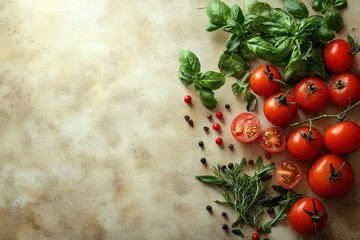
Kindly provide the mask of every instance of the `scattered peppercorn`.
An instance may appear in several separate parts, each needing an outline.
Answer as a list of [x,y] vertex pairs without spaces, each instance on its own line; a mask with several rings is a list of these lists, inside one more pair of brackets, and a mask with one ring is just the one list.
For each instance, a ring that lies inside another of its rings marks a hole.
[[189,104],[190,102],[191,104],[192,97],[190,95],[186,95],[184,98],[184,102]]
[[213,124],[213,128],[215,131],[219,131],[221,129],[221,125],[219,123],[215,123]]
[[209,131],[209,127],[205,126],[203,128],[205,132],[208,132]]
[[189,119],[191,120],[188,120],[188,124],[191,126],[193,126],[193,120]]
[[259,240],[260,238],[259,234],[258,233],[254,233],[251,238],[253,240]]
[[199,141],[198,143],[199,147],[203,147],[204,146],[204,142],[203,141]]
[[212,212],[212,208],[209,204],[208,206],[207,204],[206,209],[208,212]]
[[233,147],[233,144],[229,144],[228,147],[229,149],[233,149],[234,145]]
[[228,225],[227,224],[223,224],[222,227],[223,230],[228,230]]
[[266,159],[271,159],[271,157],[272,157],[270,153],[266,153],[265,156]]
[[273,214],[274,212],[274,208],[273,207],[269,207],[267,210],[268,215],[269,214]]
[[212,118],[212,114],[208,114],[207,117],[210,121]]
[[227,214],[226,212],[222,212],[221,216],[222,215],[224,218],[225,216],[226,218]]
[[215,143],[219,145],[221,145],[223,143],[223,139],[220,137],[219,137],[215,139]]
[[206,164],[206,158],[201,158],[200,161],[202,164]]
[[223,172],[225,172],[227,168],[226,165],[223,165],[220,167]]
[[256,228],[256,232],[259,234],[261,234],[262,230],[261,232],[261,228]]
[[233,169],[234,168],[234,164],[233,163],[229,163],[228,166],[229,169]]
[[230,104],[225,104],[225,108],[228,109],[230,109]]
[[249,161],[248,159],[248,164],[250,165],[254,165],[254,160],[250,159]]
[[184,118],[186,121],[189,121],[190,118],[189,115],[185,115]]
[[218,112],[217,111],[216,116],[218,119],[222,119],[223,117],[223,113],[222,112]]

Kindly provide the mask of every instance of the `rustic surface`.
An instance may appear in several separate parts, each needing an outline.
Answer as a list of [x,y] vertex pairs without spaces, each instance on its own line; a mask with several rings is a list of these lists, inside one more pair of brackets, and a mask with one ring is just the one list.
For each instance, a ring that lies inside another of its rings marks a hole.
[[[206,117],[209,112],[200,103],[193,88],[185,88],[177,78],[178,65],[177,56],[181,48],[189,48],[197,54],[204,70],[216,70],[218,57],[224,49],[227,35],[221,32],[209,33],[205,31],[207,17],[202,7],[206,6],[207,0],[161,0],[157,1],[101,0],[38,0],[0,0],[0,188],[0,239],[125,239],[129,240],[172,239],[240,239],[221,230],[221,224],[231,222],[232,218],[225,220],[220,213],[225,209],[212,202],[220,197],[215,190],[202,184],[195,179],[195,175],[208,173],[212,164],[238,161],[241,157],[254,158],[263,153],[256,144],[243,145],[234,142],[228,131],[231,118],[245,110],[244,104],[230,93],[231,79],[216,94],[220,104],[212,113],[221,110],[224,114],[222,136],[226,144],[231,143],[235,145],[234,151],[216,146],[214,140],[218,133],[204,134],[202,127],[211,124]],[[360,171],[359,152],[346,157],[355,169],[356,183],[350,193],[341,199],[324,200],[329,216],[329,225],[318,239],[360,239],[359,223],[354,220],[360,210]],[[349,33],[358,38],[360,22],[360,9],[356,0],[348,0],[350,7],[343,11],[347,28],[340,33],[343,37]],[[285,222],[270,235],[270,239],[299,239]],[[181,99],[187,94],[193,95],[193,106],[187,106]],[[182,117],[188,113],[196,124],[190,128]],[[209,167],[205,168],[198,162],[202,156],[208,159]],[[320,130],[324,130],[332,120],[317,123]],[[214,215],[208,214],[204,208],[208,204],[213,205]],[[298,190],[308,192],[305,178]],[[263,118],[260,107],[258,113],[264,126],[271,125]],[[205,149],[201,150],[197,145],[198,140],[205,141]],[[360,110],[355,110],[353,116],[358,123]],[[277,161],[288,156],[282,154],[271,159]],[[281,0],[267,1],[281,7]],[[231,105],[230,111],[223,108],[227,102]],[[330,105],[328,111],[339,111]],[[254,232],[245,228],[247,234]],[[228,5],[237,2],[228,0]]]

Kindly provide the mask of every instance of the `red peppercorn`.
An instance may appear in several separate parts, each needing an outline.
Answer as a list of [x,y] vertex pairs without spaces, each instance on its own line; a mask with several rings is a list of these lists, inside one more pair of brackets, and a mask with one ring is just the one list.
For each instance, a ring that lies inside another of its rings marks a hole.
[[252,240],[259,240],[260,238],[260,237],[258,233],[254,233],[251,237]]
[[223,113],[222,112],[218,112],[217,111],[216,116],[218,119],[222,119],[223,117]]
[[250,165],[254,165],[254,160],[250,159],[249,161],[248,159],[248,164]]
[[266,153],[265,156],[266,159],[271,159],[271,157],[272,157],[270,153]]
[[186,95],[184,98],[184,102],[189,104],[189,102],[190,104],[192,99],[190,95]]
[[215,143],[219,145],[221,145],[223,143],[223,139],[220,137],[219,137],[215,139]]
[[256,228],[256,231],[259,235],[262,231],[261,230],[261,228]]
[[221,125],[219,123],[215,123],[213,124],[213,128],[215,131],[219,131],[221,129]]

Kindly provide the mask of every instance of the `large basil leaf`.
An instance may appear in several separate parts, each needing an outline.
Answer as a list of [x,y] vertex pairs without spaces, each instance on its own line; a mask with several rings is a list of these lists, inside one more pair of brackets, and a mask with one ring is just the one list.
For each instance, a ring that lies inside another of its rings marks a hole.
[[307,63],[308,71],[309,71],[311,75],[319,76],[320,77],[324,80],[327,80],[327,75],[325,71],[323,62],[322,58],[322,54],[321,51],[313,50],[309,58],[308,56],[308,65]]
[[261,28],[258,27],[258,29],[267,34],[276,35],[283,35],[287,36],[289,33],[288,29],[279,23],[273,22],[263,22],[260,24]]
[[332,0],[332,3],[333,7],[338,8],[336,9],[341,9],[346,7],[347,5],[347,0]]
[[264,16],[270,18],[271,16],[271,9],[272,9],[270,5],[264,2],[253,1],[245,0],[246,11],[246,15],[257,15]]
[[341,13],[338,12],[335,8],[331,7],[332,8],[328,8],[328,9],[324,16],[326,23],[330,29],[331,29],[337,32],[341,30],[344,25],[343,19]]
[[296,84],[298,80],[303,79],[306,74],[306,62],[303,60],[301,55],[300,55],[298,47],[295,47],[293,51],[289,62],[283,71],[283,80],[290,85],[294,85]]
[[207,6],[206,11],[209,18],[209,24],[207,28],[207,31],[213,31],[219,28],[226,26],[227,22],[230,18],[231,14],[230,9],[230,7],[223,2],[219,0],[210,0]]
[[182,49],[179,54],[178,59],[180,63],[179,73],[179,77],[183,84],[188,85],[192,84],[195,78],[196,79],[197,78],[200,72],[201,65],[199,60],[195,54],[189,50],[185,49]]
[[241,37],[236,34],[232,33],[234,34],[231,34],[226,44],[226,47],[227,51],[234,51],[241,43]]
[[232,76],[236,78],[241,78],[245,73],[248,68],[248,66],[246,62],[237,54],[225,51],[220,57],[219,59],[218,66],[222,74],[226,76]]
[[223,86],[225,82],[225,78],[223,74],[216,72],[212,71],[208,71],[204,73],[200,80],[200,84],[206,88],[211,89],[209,90],[214,90],[218,89],[222,86]]
[[240,7],[236,4],[232,6],[230,10],[230,19],[236,21],[236,22],[241,24],[243,23],[245,18]]
[[300,35],[306,34],[310,34],[312,32],[316,29],[320,27],[323,22],[321,17],[319,16],[312,16],[305,18],[300,21],[299,26],[299,31]]
[[327,25],[323,19],[322,23],[323,22],[313,33],[311,37],[311,38],[313,42],[317,42],[321,40],[324,41],[329,41],[335,38],[335,32],[327,26]]
[[308,17],[309,13],[309,12],[306,6],[299,0],[284,0],[284,6],[288,13],[292,15],[292,16],[296,18],[301,19]]
[[214,109],[216,107],[217,103],[217,101],[214,96],[214,92],[210,90],[202,89],[200,92],[199,96],[202,103],[206,108],[210,109]]

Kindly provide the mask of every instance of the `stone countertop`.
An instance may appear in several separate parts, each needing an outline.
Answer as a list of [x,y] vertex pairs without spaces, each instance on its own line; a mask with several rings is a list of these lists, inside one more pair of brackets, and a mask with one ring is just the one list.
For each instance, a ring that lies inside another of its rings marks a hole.
[[[1,0],[0,5],[0,148],[0,239],[116,239],[137,240],[166,239],[240,239],[221,230],[222,223],[230,224],[234,216],[228,211],[229,219],[224,219],[220,214],[225,208],[214,203],[221,196],[214,189],[198,182],[194,176],[209,173],[211,165],[239,161],[241,157],[254,158],[265,153],[255,143],[243,145],[233,140],[228,130],[232,117],[245,110],[244,103],[230,93],[232,78],[216,93],[219,103],[215,110],[209,111],[202,106],[193,88],[183,86],[178,79],[178,54],[181,48],[189,48],[199,56],[203,70],[216,70],[218,58],[224,49],[227,34],[220,32],[206,33],[207,16],[205,12],[206,0],[161,0],[157,1],[101,0],[40,0],[35,2],[27,0]],[[317,239],[360,239],[360,228],[354,217],[360,210],[360,172],[359,151],[345,157],[355,169],[356,178],[354,188],[344,197],[332,200],[322,199],[330,214],[327,228]],[[346,28],[338,36],[343,37],[349,33],[358,38],[360,22],[360,9],[356,0],[348,0],[349,8],[343,10]],[[211,125],[205,115],[221,110],[224,114],[222,132],[205,134],[201,127]],[[269,235],[270,239],[299,239],[285,221]],[[218,134],[224,138],[224,144],[234,143],[234,151],[217,146],[213,141]],[[190,107],[182,101],[186,94],[193,95],[193,103]],[[194,121],[194,127],[189,127],[183,118],[187,113]],[[324,130],[333,120],[316,123],[319,129]],[[198,161],[202,156],[207,158],[209,166],[205,169]],[[297,190],[311,193],[304,180]],[[270,126],[258,108],[257,113],[264,126]],[[359,108],[351,113],[355,121],[360,122]],[[270,159],[276,162],[288,156],[285,152]],[[208,204],[212,205],[214,214],[209,215],[204,208]],[[199,139],[204,141],[205,147],[202,151],[197,145]],[[281,6],[281,0],[268,1],[274,6]],[[338,112],[330,103],[326,110]],[[244,228],[245,234],[250,235],[254,230]],[[232,106],[228,111],[224,107],[226,102]],[[229,5],[237,1],[228,0]],[[352,71],[357,72],[357,64]]]

